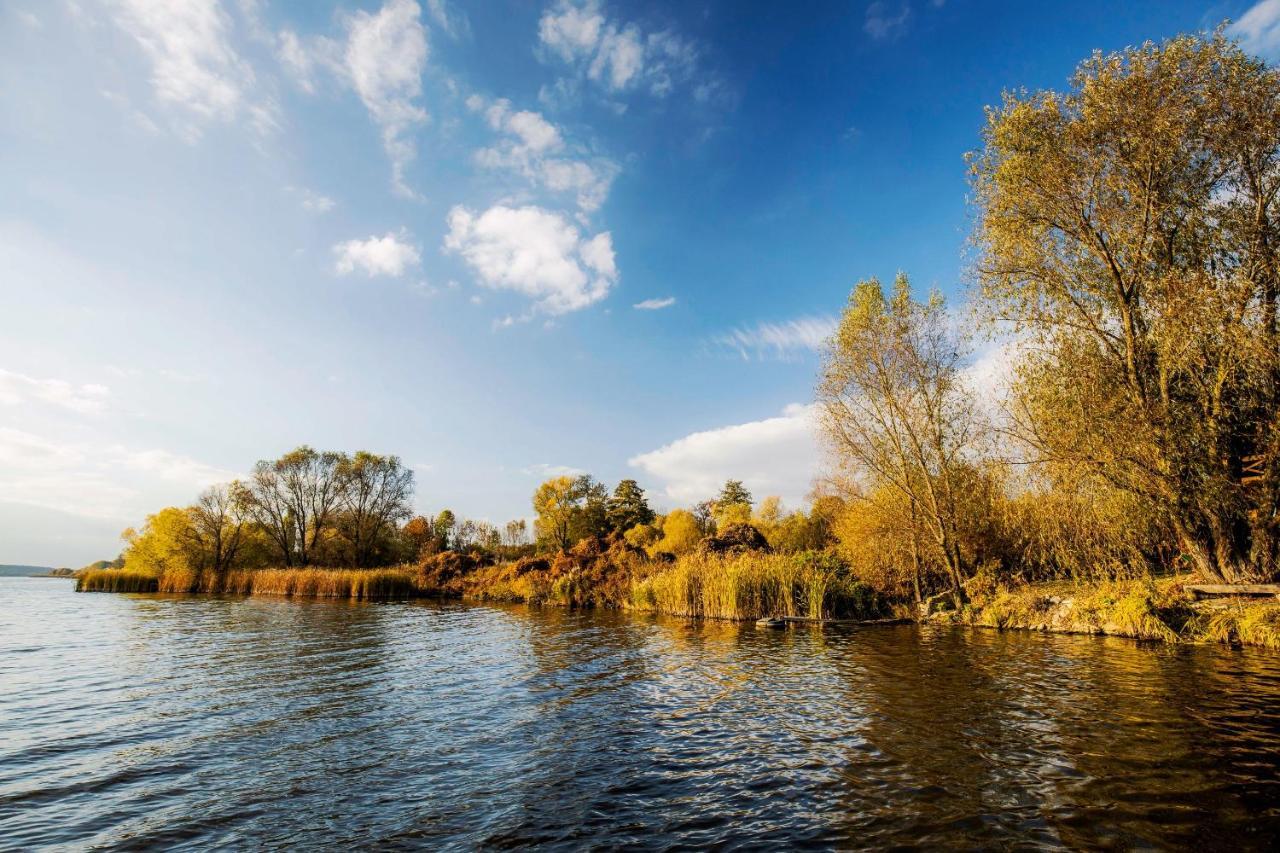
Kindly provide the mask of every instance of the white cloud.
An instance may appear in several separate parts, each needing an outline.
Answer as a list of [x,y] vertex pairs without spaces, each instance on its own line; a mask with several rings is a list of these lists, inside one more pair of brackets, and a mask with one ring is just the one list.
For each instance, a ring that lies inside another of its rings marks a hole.
[[646,33],[636,24],[611,21],[603,14],[599,0],[561,0],[545,11],[539,22],[539,39],[546,53],[572,65],[588,79],[613,93],[643,88],[656,97],[665,97],[679,84],[694,77],[698,51],[691,42],[667,31]]
[[602,205],[619,170],[616,164],[604,158],[591,158],[583,151],[569,151],[560,130],[536,111],[513,111],[509,101],[501,99],[488,103],[477,94],[467,98],[467,107],[474,112],[482,112],[489,126],[506,137],[496,145],[480,149],[475,156],[476,162],[483,167],[508,169],[553,192],[570,192],[575,194],[578,206],[585,213],[595,212]]
[[0,427],[0,492],[8,501],[96,518],[116,519],[130,523],[141,523],[143,516],[169,503],[188,503],[205,486],[234,479],[237,474],[163,449],[143,449],[86,441],[61,441],[14,428]]
[[895,38],[904,33],[909,23],[912,12],[909,2],[901,2],[896,9],[883,0],[877,0],[868,5],[866,9],[863,30],[874,39],[881,40]]
[[1280,56],[1280,0],[1262,0],[1250,8],[1236,21],[1229,26],[1227,32],[1229,36],[1239,39],[1243,48],[1252,53],[1270,59],[1274,59]]
[[419,265],[421,258],[419,249],[410,242],[408,232],[402,228],[399,232],[389,232],[382,237],[372,236],[364,240],[352,239],[336,245],[332,248],[336,256],[335,271],[342,276],[360,270],[370,277],[381,275],[396,277],[401,276],[408,268]]
[[251,65],[237,53],[230,43],[230,18],[215,0],[171,0],[164,2],[149,0],[121,0],[114,7],[115,22],[138,43],[150,62],[152,70],[151,81],[158,100],[182,112],[188,119],[177,127],[178,132],[191,142],[199,137],[202,123],[233,120],[243,113],[260,133],[272,132],[277,126],[277,108],[270,100],[252,101],[248,93],[255,83]]
[[465,207],[454,207],[448,216],[449,230],[444,242],[445,250],[459,254],[475,272],[484,286],[494,289],[518,291],[534,300],[534,308],[546,314],[557,315],[581,309],[605,298],[618,276],[610,234],[606,231],[584,240],[578,229],[562,215],[534,206],[514,208],[498,204],[478,215]]
[[647,299],[633,305],[634,309],[651,311],[664,309],[673,305],[677,302],[675,297],[667,297],[663,298],[653,298]]
[[794,404],[785,409],[781,416],[693,433],[655,450],[631,458],[627,463],[660,482],[664,495],[675,504],[688,505],[714,496],[727,479],[740,479],[757,499],[776,494],[793,506],[802,504],[818,471],[821,455],[815,436],[815,406]]
[[568,476],[572,477],[587,473],[581,469],[569,466],[540,463],[520,469],[522,474],[545,479],[553,477]]
[[455,9],[443,0],[426,0],[427,10],[437,27],[452,39],[467,38],[471,33],[469,20],[464,13]]
[[110,389],[100,384],[75,384],[61,379],[39,379],[0,368],[0,405],[23,406],[39,403],[50,405],[83,414],[100,412],[105,406]]
[[327,213],[336,207],[336,202],[330,197],[306,188],[289,188],[298,196],[300,205],[307,212],[319,214]]
[[426,33],[420,22],[420,7],[412,0],[389,0],[376,15],[358,10],[350,19],[345,58],[346,70],[357,93],[382,132],[384,146],[391,161],[393,189],[402,196],[416,197],[405,181],[404,171],[416,155],[416,145],[407,137],[412,127],[427,120],[425,109],[414,103],[421,96],[421,77],[427,58]]
[[780,323],[764,322],[753,327],[739,328],[713,338],[713,344],[736,351],[743,359],[774,357],[782,359],[792,357],[804,351],[818,351],[835,330],[838,321],[833,317],[820,317],[801,318]]

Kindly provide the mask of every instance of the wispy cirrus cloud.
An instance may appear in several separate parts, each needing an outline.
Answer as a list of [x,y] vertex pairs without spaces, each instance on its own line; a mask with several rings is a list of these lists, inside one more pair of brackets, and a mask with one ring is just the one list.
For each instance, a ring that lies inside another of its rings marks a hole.
[[190,143],[199,139],[206,123],[233,121],[244,115],[259,133],[266,134],[278,130],[278,107],[272,99],[255,90],[256,77],[252,66],[231,44],[232,19],[216,0],[172,0],[163,3],[146,0],[123,0],[108,7],[116,25],[135,40],[151,64],[151,83],[156,99],[175,115],[175,131]]
[[544,478],[567,476],[578,476],[586,472],[581,469],[570,466],[539,463],[521,469],[521,473],[530,476]]
[[303,91],[316,92],[321,71],[326,72],[354,90],[381,133],[384,149],[392,165],[392,189],[399,196],[418,199],[418,193],[409,186],[405,172],[418,153],[411,135],[414,128],[426,122],[429,114],[421,104],[422,77],[428,58],[427,32],[422,23],[422,9],[415,0],[389,0],[376,12],[358,10],[344,18],[345,42],[324,36],[305,37],[286,29],[277,35],[276,53],[280,63]]
[[61,440],[10,427],[0,427],[0,492],[8,501],[90,517],[132,521],[159,508],[148,503],[158,493],[171,502],[182,503],[192,500],[201,488],[236,478],[236,473],[165,449],[136,447],[85,440]]
[[1227,34],[1238,39],[1245,50],[1268,59],[1280,58],[1280,0],[1260,0],[1228,27]]
[[38,378],[0,368],[0,405],[17,406],[26,406],[34,404],[45,404],[81,414],[101,413],[111,392],[107,386],[95,383],[79,384],[60,379],[48,378]]
[[644,300],[633,305],[633,309],[651,311],[664,309],[673,306],[677,301],[675,297],[666,297],[664,298],[652,298]]
[[832,335],[838,322],[833,316],[811,316],[780,322],[763,322],[753,326],[736,328],[726,333],[714,336],[710,341],[714,346],[737,353],[745,360],[770,358],[783,359],[796,357],[805,353],[818,351]]

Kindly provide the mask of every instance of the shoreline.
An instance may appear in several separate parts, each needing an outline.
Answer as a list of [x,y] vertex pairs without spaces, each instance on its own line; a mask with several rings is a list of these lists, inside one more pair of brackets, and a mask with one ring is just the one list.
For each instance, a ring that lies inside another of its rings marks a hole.
[[[289,598],[377,601],[434,600],[474,604],[497,603],[625,611],[695,619],[744,622],[775,621],[774,627],[868,626],[909,623],[1114,637],[1174,644],[1220,644],[1280,650],[1280,598],[1221,598],[1197,600],[1184,589],[1189,578],[1082,583],[1050,582],[988,592],[961,608],[912,615],[906,604],[884,606],[863,616],[825,612],[821,616],[743,608],[735,615],[636,604],[629,599],[613,602],[563,600],[547,594],[518,594],[508,585],[478,585],[463,589],[430,584],[413,572],[394,569],[352,570],[273,570],[229,574],[214,587],[199,575],[185,575],[180,582],[118,570],[78,577],[76,591],[180,594],[261,595]],[[637,589],[651,579],[634,579]]]

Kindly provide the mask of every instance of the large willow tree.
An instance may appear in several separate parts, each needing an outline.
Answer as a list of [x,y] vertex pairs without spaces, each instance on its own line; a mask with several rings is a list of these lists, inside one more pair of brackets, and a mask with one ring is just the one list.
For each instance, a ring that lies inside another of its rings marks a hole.
[[1280,188],[1280,76],[1220,36],[1182,38],[1108,55],[1096,54],[1079,68],[1067,93],[1008,94],[1001,108],[989,111],[982,150],[972,157],[981,292],[992,319],[1013,324],[1026,346],[1015,394],[1016,428],[1041,462],[1074,468],[1142,498],[1167,515],[1185,559],[1204,576],[1234,581],[1276,577],[1278,547],[1280,353],[1277,336],[1278,261],[1277,192]]

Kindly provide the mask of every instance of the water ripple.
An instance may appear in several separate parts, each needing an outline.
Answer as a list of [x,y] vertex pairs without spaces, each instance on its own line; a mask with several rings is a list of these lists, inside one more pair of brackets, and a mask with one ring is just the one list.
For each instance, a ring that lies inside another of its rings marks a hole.
[[1280,834],[1280,656],[1259,651],[1145,646],[1123,640],[898,626],[869,629],[760,631],[748,626],[524,608],[74,594],[66,580],[0,578],[0,848],[122,849],[608,847],[753,849],[935,847],[1274,849]]

